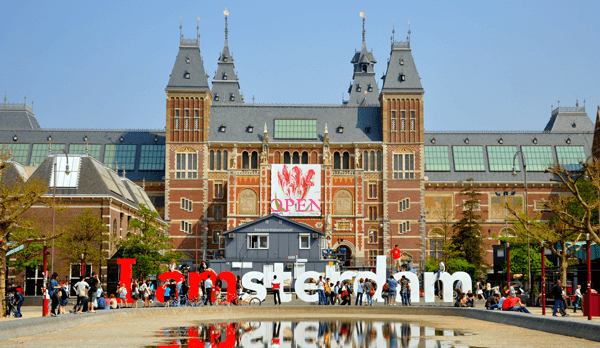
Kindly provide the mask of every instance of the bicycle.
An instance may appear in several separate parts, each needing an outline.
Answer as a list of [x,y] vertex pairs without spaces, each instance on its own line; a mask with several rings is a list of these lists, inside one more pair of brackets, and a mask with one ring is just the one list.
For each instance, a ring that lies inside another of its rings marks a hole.
[[195,296],[190,300],[187,301],[194,307],[205,306],[205,297],[199,298],[196,296]]
[[240,305],[257,306],[261,306],[262,303],[259,298],[251,295],[248,293],[244,292],[238,296],[238,304]]

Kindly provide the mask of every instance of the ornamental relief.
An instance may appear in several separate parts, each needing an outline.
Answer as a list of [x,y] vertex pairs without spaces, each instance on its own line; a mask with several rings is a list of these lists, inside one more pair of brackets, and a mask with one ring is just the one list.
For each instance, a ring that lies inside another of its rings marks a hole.
[[257,195],[255,191],[251,189],[244,189],[239,196],[239,214],[244,215],[256,215],[257,207]]
[[347,190],[338,190],[335,195],[334,200],[334,215],[353,215],[353,198],[351,193]]

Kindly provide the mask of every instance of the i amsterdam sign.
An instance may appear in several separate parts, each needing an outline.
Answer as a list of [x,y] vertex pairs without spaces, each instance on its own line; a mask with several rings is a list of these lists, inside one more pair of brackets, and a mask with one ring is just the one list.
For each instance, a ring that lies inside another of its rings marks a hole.
[[[438,280],[443,283],[443,302],[453,302],[453,283],[459,280],[463,283],[462,291],[466,293],[472,289],[471,277],[466,272],[456,272],[452,274],[445,272],[439,274],[431,272],[424,272],[424,303],[434,302],[434,283]],[[342,272],[327,272],[324,278],[330,278],[330,282],[334,284],[338,281],[354,281],[354,289],[358,288],[357,284],[360,278],[368,278],[375,281],[378,285],[373,300],[383,302],[381,294],[383,285],[386,281],[386,256],[379,255],[376,262],[376,272],[367,271],[363,272],[350,271]],[[242,284],[244,288],[256,292],[256,296],[263,302],[267,294],[267,286],[257,283],[262,280],[264,284],[270,284],[275,274],[281,282],[292,281],[292,273],[284,271],[284,263],[274,263],[274,271],[268,275],[270,279],[265,279],[264,272],[250,271],[242,275]],[[210,278],[214,281],[217,277],[227,284],[228,299],[236,296],[236,276],[231,272],[221,272],[217,274],[211,271],[199,272],[190,272],[188,281],[190,297],[198,296],[200,281]],[[307,291],[316,289],[316,283],[306,283],[310,279],[318,280],[322,274],[314,271],[308,271],[300,275],[295,279],[294,286],[295,293],[300,300],[307,302],[318,302],[318,294],[309,295]],[[132,274],[132,265],[136,263],[136,259],[118,259],[118,263],[121,267],[120,276],[120,284],[124,284],[128,291],[126,300],[130,303],[134,301],[130,298]],[[158,278],[161,282],[172,279],[178,282],[184,279],[184,275],[177,271],[162,273]],[[394,274],[394,279],[399,279],[404,275],[413,284],[420,284],[417,275],[411,272],[399,272]],[[164,286],[157,287],[155,298],[158,302],[164,302]],[[292,302],[292,293],[282,291],[281,296],[281,302]],[[419,291],[411,291],[411,302],[416,303],[420,301]]]

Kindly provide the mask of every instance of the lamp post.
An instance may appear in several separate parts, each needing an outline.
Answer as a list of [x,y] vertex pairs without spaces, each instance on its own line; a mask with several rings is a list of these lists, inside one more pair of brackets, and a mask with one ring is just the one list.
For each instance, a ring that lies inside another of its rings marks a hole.
[[[510,191],[512,192],[505,191],[501,192],[495,192],[496,196],[499,197],[505,196],[505,226],[506,236],[507,238],[509,237],[508,230],[508,213],[507,215],[508,208],[508,204],[507,200],[509,196],[510,197],[515,196],[516,192],[517,191]],[[510,244],[507,239],[505,246],[506,247],[507,269],[507,285],[510,286],[510,274],[511,276],[510,267]]]
[[49,294],[49,292],[48,285],[49,287],[47,272],[47,256],[48,252],[47,250],[46,241],[44,241],[43,248],[43,281],[44,285],[43,288],[45,289],[43,294],[43,314],[42,312],[43,317],[48,316],[48,310],[49,300],[47,294]]
[[[57,160],[56,155],[54,159],[53,170],[54,185],[53,190],[53,204],[52,227],[52,243],[51,264],[51,268],[54,272],[53,262],[54,254],[54,245],[55,225],[55,221],[56,201],[56,197],[57,175]],[[64,149],[61,150],[66,155],[66,159],[65,176],[70,174],[68,162],[68,155]]]
[[[527,225],[528,223],[528,193],[527,180],[526,157],[522,151],[517,151],[513,158],[513,171],[512,175],[515,176],[517,175],[516,170],[516,158],[520,155],[522,161],[524,176],[525,201],[525,215]],[[532,284],[531,279],[530,253],[529,237],[529,233],[527,233],[527,242],[528,264],[528,281],[529,291],[531,295]]]
[[586,236],[587,261],[587,298],[586,302],[588,311],[588,320],[592,320],[591,305],[591,257],[590,246],[591,246],[589,233],[587,233]]
[[81,254],[81,280],[84,280],[85,274],[85,255],[83,254]]
[[542,315],[546,315],[546,293],[545,272],[545,250],[544,243],[542,240],[541,245],[541,270],[542,274],[541,281],[541,289],[542,303],[541,301],[542,309]]

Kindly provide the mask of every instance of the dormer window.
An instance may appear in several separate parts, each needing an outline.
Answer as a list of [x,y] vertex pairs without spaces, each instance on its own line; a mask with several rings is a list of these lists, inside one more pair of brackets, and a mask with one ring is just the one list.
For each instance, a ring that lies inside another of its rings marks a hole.
[[400,60],[400,65],[404,65],[404,61],[402,57]]
[[219,99],[219,94],[217,94],[219,93],[215,94],[214,99],[216,101],[220,100]]
[[405,77],[404,73],[401,73],[400,76],[400,81],[405,81]]
[[253,126],[249,125],[246,129],[248,133],[253,133]]
[[227,74],[225,73],[223,73],[222,79],[225,80],[227,80]]
[[371,92],[373,91],[373,89],[372,85],[368,85],[368,91]]
[[338,128],[337,126],[337,132],[341,134],[344,132],[344,128],[343,126],[339,126]]
[[189,70],[186,70],[184,76],[185,79],[190,79],[190,74]]
[[226,132],[226,126],[222,125],[219,127],[219,132],[223,132],[222,133]]
[[191,59],[188,55],[186,58],[186,63],[188,63],[188,65],[191,61]]
[[367,72],[367,66],[368,65],[364,64],[362,65],[361,66],[362,72],[365,73]]
[[235,96],[236,95],[232,94],[230,96],[230,101],[235,101]]
[[359,85],[358,84],[356,88],[357,92],[361,92],[361,86]]
[[227,62],[228,61],[228,57],[226,56],[223,57],[223,62]]
[[371,132],[371,128],[372,127],[369,126],[365,127],[365,132],[366,134],[370,134]]

